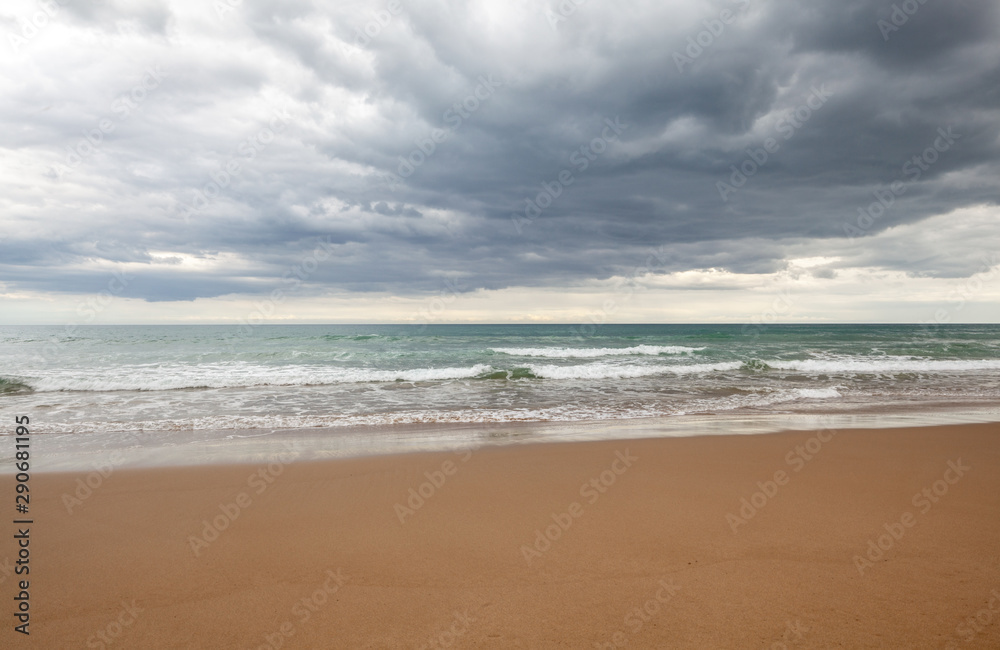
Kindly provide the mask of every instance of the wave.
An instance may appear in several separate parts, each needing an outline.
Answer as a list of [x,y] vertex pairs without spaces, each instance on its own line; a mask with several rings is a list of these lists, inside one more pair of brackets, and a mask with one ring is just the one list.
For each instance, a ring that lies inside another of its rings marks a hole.
[[16,379],[0,377],[0,394],[14,394],[19,393],[30,392],[34,389],[31,385]]
[[712,372],[740,370],[754,372],[765,372],[775,370],[794,371],[806,374],[822,374],[837,375],[870,374],[938,373],[991,370],[1000,370],[1000,359],[966,360],[930,360],[900,357],[885,359],[846,359],[786,361],[778,360],[759,360],[690,364],[644,364],[624,365],[605,362],[599,362],[575,365],[541,365],[531,364],[527,366],[537,378],[557,380],[576,379],[621,379],[669,375],[703,374]]
[[702,347],[670,346],[639,345],[625,348],[490,348],[491,351],[512,356],[558,358],[593,358],[607,356],[651,355],[650,356],[685,354],[706,349]]
[[539,378],[530,368],[522,367],[517,367],[507,370],[496,370],[491,367],[489,370],[481,374],[476,378],[481,379],[512,380],[523,379]]
[[836,388],[830,387],[828,388],[798,388],[793,390],[795,398],[812,399],[827,399],[838,398],[842,396]]
[[560,365],[554,364],[527,364],[506,368],[480,363],[464,367],[420,368],[387,370],[370,368],[351,368],[310,365],[288,366],[268,366],[243,362],[218,363],[198,365],[156,364],[92,370],[87,372],[63,370],[29,381],[0,378],[0,394],[15,394],[23,392],[87,391],[91,392],[242,388],[269,386],[313,386],[351,383],[428,382],[470,379],[485,380],[594,380],[706,374],[717,372],[747,371],[761,373],[780,371],[801,373],[805,375],[889,375],[1000,371],[1000,359],[958,360],[936,360],[907,357],[870,357],[862,359],[852,358],[797,360],[762,360],[688,363],[645,361],[631,364],[613,360]]
[[475,378],[493,370],[490,365],[480,364],[468,367],[424,368],[397,370],[379,370],[360,368],[269,367],[245,364],[214,365],[176,367],[165,371],[161,368],[128,368],[128,374],[119,377],[95,376],[54,376],[37,380],[35,390],[48,392],[63,391],[86,391],[95,392],[118,391],[158,391],[163,390],[236,388],[270,386],[302,386],[352,383],[409,382],[438,381]]
[[792,360],[787,361],[771,360],[762,363],[771,369],[796,371],[813,374],[875,374],[960,372],[982,370],[1000,370],[1000,359],[956,360],[936,360],[907,357],[886,357],[884,358],[850,359],[846,358],[836,359]]
[[98,375],[78,376],[51,376],[36,380],[35,389],[42,392],[73,391],[100,392],[127,391],[161,391],[170,390],[333,385],[351,383],[419,382],[468,379],[495,380],[545,379],[552,380],[581,379],[618,379],[644,377],[662,374],[686,374],[738,369],[740,362],[670,366],[652,365],[618,365],[600,362],[566,366],[532,364],[509,368],[499,368],[486,364],[476,364],[470,367],[423,368],[401,370],[380,370],[361,368],[269,367],[241,363],[167,368],[131,368],[119,376]]
[[735,370],[741,367],[741,362],[718,362],[720,363],[677,365],[619,365],[607,363],[594,363],[568,366],[546,365],[528,365],[529,369],[539,378],[550,379],[615,379],[634,378],[668,374],[694,374],[718,371]]

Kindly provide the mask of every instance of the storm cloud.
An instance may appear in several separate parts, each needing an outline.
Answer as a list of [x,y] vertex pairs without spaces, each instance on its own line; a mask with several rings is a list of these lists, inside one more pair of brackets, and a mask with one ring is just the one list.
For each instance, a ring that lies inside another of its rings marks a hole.
[[[571,286],[628,274],[656,251],[655,276],[705,268],[746,275],[781,272],[793,257],[827,257],[816,278],[862,266],[919,277],[960,278],[982,271],[981,251],[995,250],[1000,234],[995,210],[1000,191],[1000,45],[997,3],[984,0],[671,2],[572,0],[556,2],[335,1],[79,2],[5,3],[0,105],[2,161],[0,281],[8,292],[86,293],[102,290],[114,268],[127,267],[133,276],[121,295],[153,302],[270,292],[323,241],[331,254],[298,287],[304,294],[337,291],[427,295],[460,278],[461,291]],[[954,213],[946,232],[930,233],[918,225]]]

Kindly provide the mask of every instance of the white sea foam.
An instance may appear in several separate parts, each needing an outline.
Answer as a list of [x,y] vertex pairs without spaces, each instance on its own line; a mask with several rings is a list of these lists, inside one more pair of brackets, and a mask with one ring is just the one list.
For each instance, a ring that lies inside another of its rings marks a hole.
[[704,350],[704,347],[667,346],[649,345],[640,345],[626,348],[490,348],[492,351],[513,356],[556,358],[592,358],[608,356],[620,356],[647,355],[651,356],[687,354],[695,351]]
[[479,364],[469,367],[425,368],[398,370],[378,370],[363,368],[334,368],[301,366],[269,367],[238,362],[229,364],[209,364],[197,366],[178,365],[174,366],[146,366],[122,368],[117,376],[65,372],[55,374],[30,382],[34,389],[41,392],[64,391],[146,391],[194,388],[226,388],[264,386],[300,386],[367,382],[422,381],[435,381],[472,378],[491,370],[488,364]]
[[[398,424],[492,423],[521,422],[613,420],[683,415],[685,411],[727,411],[745,408],[755,408],[802,399],[828,399],[841,397],[836,388],[806,389],[799,388],[755,394],[696,400],[686,403],[682,411],[677,404],[652,404],[642,407],[605,404],[575,404],[543,408],[435,409],[431,410],[417,409],[365,414],[261,415],[214,415],[192,418],[130,421],[55,422],[47,421],[39,425],[39,432],[48,433],[192,431],[227,430],[249,431],[347,427],[358,426],[382,426]],[[266,435],[245,433],[242,437]]]
[[108,422],[104,421],[58,422],[47,421],[37,426],[38,433],[147,432],[162,432],[228,430],[243,431],[278,430],[367,426],[384,426],[402,424],[452,424],[461,423],[484,424],[490,423],[609,420],[676,415],[678,411],[667,408],[626,408],[575,405],[546,408],[435,410],[411,410],[383,413],[344,415],[217,415],[198,418]]
[[831,399],[841,397],[841,393],[836,388],[831,387],[827,388],[800,388],[794,389],[794,391],[796,398],[815,399]]
[[693,374],[717,371],[735,370],[741,367],[741,362],[723,362],[707,364],[669,365],[622,365],[603,362],[564,366],[554,365],[527,365],[533,374],[541,378],[561,380],[568,379],[614,379],[633,378],[669,374]]
[[[23,383],[40,392],[67,391],[148,391],[205,388],[228,388],[266,386],[299,386],[359,383],[444,381],[476,378],[499,370],[490,365],[481,363],[465,367],[421,368],[392,370],[315,366],[270,366],[240,362],[197,365],[177,364],[154,364],[88,371],[63,369],[38,379],[26,378]],[[893,357],[839,358],[799,360],[756,360],[752,370],[759,371],[774,370],[833,375],[921,373],[928,374],[1000,370],[1000,359],[940,360],[897,356]],[[747,364],[737,361],[701,363],[658,362],[651,360],[637,363],[598,361],[571,365],[525,364],[537,378],[552,380],[588,380],[636,378],[663,375],[687,375],[747,369]],[[553,358],[558,352],[566,357],[584,350],[551,349]],[[658,349],[665,346],[637,346],[618,350]],[[525,348],[534,351],[550,350],[543,348]],[[653,354],[647,351],[633,354]]]
[[814,374],[818,373],[833,374],[932,373],[995,370],[1000,370],[1000,359],[952,360],[935,360],[901,356],[889,356],[885,357],[869,357],[865,359],[852,359],[848,358],[828,359],[765,361],[772,369],[791,370]]

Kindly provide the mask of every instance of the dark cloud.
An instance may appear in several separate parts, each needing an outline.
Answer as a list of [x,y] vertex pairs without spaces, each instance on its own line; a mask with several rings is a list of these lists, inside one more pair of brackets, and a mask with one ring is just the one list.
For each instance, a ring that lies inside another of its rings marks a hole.
[[[841,266],[862,265],[956,278],[979,270],[962,255],[997,233],[982,223],[917,256],[919,230],[873,249],[870,237],[969,206],[996,204],[1000,126],[1000,48],[996,2],[968,0],[949,3],[827,0],[805,6],[755,1],[673,4],[584,2],[572,15],[560,16],[557,3],[404,2],[394,15],[385,2],[246,2],[231,9],[157,2],[70,3],[5,64],[10,74],[0,101],[5,123],[0,142],[8,157],[0,279],[12,288],[84,293],[106,281],[105,267],[126,263],[142,269],[126,292],[152,301],[269,291],[325,239],[336,253],[309,275],[304,291],[342,290],[417,293],[441,290],[442,278],[461,276],[463,289],[564,285],[630,273],[658,250],[657,273],[716,267],[738,273],[772,273],[785,267],[790,250],[835,251]],[[896,181],[905,189],[851,241],[849,227]],[[131,24],[113,39],[93,42],[88,33]],[[154,86],[146,75],[158,65],[164,76]],[[836,277],[834,266],[823,266],[815,277]],[[734,167],[754,170],[742,185]],[[945,149],[941,146],[941,129],[954,136]],[[777,149],[760,156],[770,138]],[[898,18],[902,5],[917,11]]]

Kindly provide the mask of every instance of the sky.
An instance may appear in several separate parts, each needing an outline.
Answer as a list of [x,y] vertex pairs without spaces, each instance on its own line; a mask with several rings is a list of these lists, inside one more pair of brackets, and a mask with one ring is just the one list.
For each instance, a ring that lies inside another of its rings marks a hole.
[[0,8],[0,323],[471,322],[1000,322],[1000,13],[997,2],[982,0],[862,0],[675,2],[585,0],[435,1],[16,1]]

